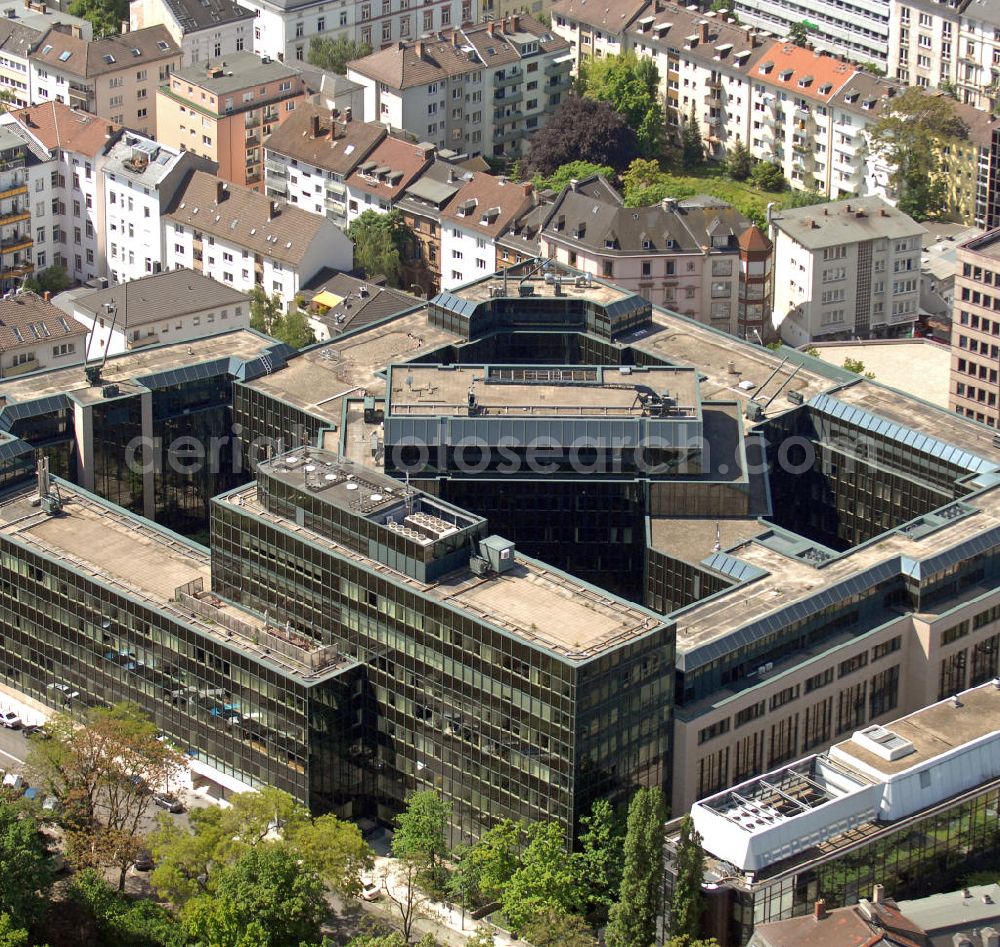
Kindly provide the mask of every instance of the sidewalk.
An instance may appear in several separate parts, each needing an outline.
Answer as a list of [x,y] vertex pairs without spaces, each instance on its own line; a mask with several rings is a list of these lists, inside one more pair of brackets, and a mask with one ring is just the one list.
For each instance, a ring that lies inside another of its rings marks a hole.
[[[418,921],[412,926],[420,933],[430,933],[447,944],[459,947],[481,926],[492,930],[495,947],[525,947],[524,942],[494,928],[486,921],[475,921],[467,911],[464,916],[460,908],[451,908],[419,894]],[[381,881],[393,896],[403,900],[405,885],[400,884],[394,869],[395,860],[384,856],[376,856],[373,878]],[[383,896],[378,902],[373,902],[391,910],[391,919],[399,925],[399,911],[388,897]]]

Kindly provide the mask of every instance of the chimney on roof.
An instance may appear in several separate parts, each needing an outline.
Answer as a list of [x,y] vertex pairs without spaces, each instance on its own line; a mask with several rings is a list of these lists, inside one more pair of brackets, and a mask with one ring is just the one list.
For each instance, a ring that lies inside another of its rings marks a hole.
[[311,118],[311,137],[314,139],[318,139],[321,137],[320,116],[314,114]]
[[26,111],[25,110],[23,118],[24,125],[27,127],[32,127],[31,120],[30,112]]
[[453,47],[458,47],[459,43],[459,37],[457,29],[452,31],[451,36],[451,43]]
[[106,128],[106,137],[110,138],[114,135],[115,131],[114,125],[108,124]]
[[677,201],[675,198],[667,197],[662,200],[661,204],[663,211],[670,213],[676,213],[677,209]]
[[533,183],[529,181],[530,182],[523,182],[522,185],[523,191],[525,196],[529,196],[533,193],[534,187]]
[[352,120],[353,112],[352,107],[349,106],[344,109],[343,117],[345,123],[350,123]]
[[423,60],[424,56],[424,43],[422,40],[418,40],[415,45],[415,52],[418,59]]
[[44,291],[43,294],[43,299],[45,302],[49,302],[51,297],[51,295],[50,291]]
[[845,212],[849,214],[853,212],[852,205],[848,203],[845,208]]
[[83,36],[82,27],[78,25],[70,25],[70,35],[79,40],[83,40]]
[[815,902],[814,909],[814,918],[816,921],[825,919],[827,915],[825,901],[824,899],[820,899]]
[[701,20],[699,23],[699,36],[701,44],[707,44],[709,41],[709,24],[707,20]]
[[216,204],[220,204],[227,198],[227,186],[225,181],[217,179],[216,184]]
[[490,21],[488,24],[488,36],[495,36],[495,27],[496,25],[494,21]]
[[872,903],[877,905],[882,903],[884,899],[884,886],[880,884],[875,884],[873,887],[872,897],[871,899]]
[[510,21],[511,23],[511,32],[518,32],[520,24],[520,16],[517,14],[513,14]]
[[127,34],[130,27],[128,18],[121,21],[121,27],[120,31],[122,35]]
[[278,202],[272,198],[269,202],[268,222],[272,221],[272,220],[278,216]]

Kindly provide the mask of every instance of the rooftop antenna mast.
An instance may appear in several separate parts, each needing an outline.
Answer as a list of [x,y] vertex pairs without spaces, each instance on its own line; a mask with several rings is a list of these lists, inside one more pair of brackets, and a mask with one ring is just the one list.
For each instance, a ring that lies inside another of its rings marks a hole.
[[410,485],[410,473],[408,469],[405,476],[406,490],[406,496],[405,500],[406,506],[406,512],[407,516],[412,515],[412,491]]
[[[97,329],[98,320],[95,315],[95,322],[86,346],[84,367],[86,380],[92,387],[101,384],[103,370],[107,360],[118,315],[118,306],[114,301],[104,303],[103,308],[106,313],[112,317],[107,341],[104,347],[104,353],[99,364],[89,365],[90,347]],[[127,281],[124,285],[123,318],[127,319]]]

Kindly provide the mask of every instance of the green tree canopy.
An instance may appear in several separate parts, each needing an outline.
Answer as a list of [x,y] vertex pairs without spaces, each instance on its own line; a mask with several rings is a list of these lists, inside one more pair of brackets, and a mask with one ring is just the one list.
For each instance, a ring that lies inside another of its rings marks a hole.
[[693,819],[686,814],[680,821],[680,833],[676,853],[676,871],[671,908],[671,935],[685,937],[693,941],[700,935],[700,922],[704,904],[702,890],[705,858],[700,836],[695,829]]
[[655,941],[657,919],[659,912],[662,884],[665,807],[661,789],[657,788],[640,788],[630,803],[624,847],[624,860],[619,900],[611,907],[606,935],[608,947],[647,947]]
[[471,866],[477,889],[487,901],[499,900],[514,874],[518,869],[524,842],[524,826],[519,822],[504,818],[484,833],[466,855]]
[[750,176],[752,183],[760,189],[773,192],[782,192],[787,186],[781,166],[772,162],[760,161],[753,166]]
[[255,285],[250,292],[250,325],[253,329],[296,348],[303,348],[316,342],[316,338],[307,318],[297,307],[288,312],[279,295],[275,293],[269,297],[260,285]]
[[606,165],[601,165],[586,161],[574,161],[560,166],[551,174],[546,176],[538,175],[534,177],[533,182],[539,190],[548,188],[559,192],[573,180],[581,181],[598,173],[613,182],[617,175],[614,169]]
[[102,37],[116,35],[121,32],[122,23],[129,23],[129,0],[73,0],[69,5],[68,11],[71,15],[81,17],[91,23],[95,39]]
[[577,857],[581,882],[586,894],[588,908],[603,917],[615,901],[620,888],[623,856],[623,827],[612,806],[606,799],[596,799],[589,814],[581,818],[580,852]]
[[3,913],[0,916],[0,947],[29,947],[29,934],[26,929],[17,927],[9,914]]
[[423,790],[411,794],[406,801],[406,807],[396,818],[396,826],[392,842],[393,855],[398,858],[415,858],[425,861],[431,868],[437,865],[446,857],[448,849],[445,834],[451,813],[450,806],[433,790]]
[[609,103],[578,95],[569,95],[542,127],[531,136],[529,151],[524,163],[527,173],[550,174],[561,166],[577,160],[581,160],[618,169],[623,168],[638,155],[637,137],[624,118]]
[[596,947],[597,942],[591,929],[584,919],[577,915],[564,913],[552,907],[548,907],[536,915],[526,924],[522,934],[523,939],[535,947]]
[[318,875],[330,888],[343,897],[353,897],[361,892],[361,873],[370,871],[374,864],[374,855],[371,848],[365,841],[357,825],[338,819],[334,814],[326,814],[315,818],[287,833],[290,846]]
[[555,821],[533,823],[526,829],[528,841],[521,858],[520,866],[511,878],[503,893],[502,906],[505,915],[515,930],[520,931],[539,913],[550,908],[565,914],[579,913],[583,906],[577,862],[567,851],[566,840],[562,827]]
[[72,282],[65,268],[57,266],[52,266],[25,278],[23,289],[42,295],[45,291],[54,295],[68,289]]
[[403,261],[408,256],[408,250],[415,238],[411,228],[405,224],[399,211],[394,210],[386,213],[367,210],[350,224],[347,234],[354,244],[354,266],[361,268],[369,278],[380,275],[385,276],[388,285],[399,287]]
[[48,852],[37,822],[33,816],[10,802],[0,799],[0,893],[0,913],[9,917],[11,928],[29,927],[44,910],[44,902],[39,893],[48,887],[52,879],[48,864]]
[[251,847],[221,873],[211,895],[201,895],[188,902],[182,913],[182,921],[188,937],[199,947],[297,947],[319,941],[321,921],[327,912],[323,884],[319,876],[288,847],[269,843]]
[[793,23],[789,29],[788,38],[794,45],[805,48],[810,46],[809,35],[813,28],[808,22],[804,21]]
[[697,169],[703,165],[705,160],[704,145],[694,105],[692,104],[690,113],[685,120],[682,129],[682,152],[681,157],[683,168],[687,170]]
[[946,96],[929,95],[917,87],[910,87],[888,100],[880,117],[870,129],[870,141],[873,150],[881,151],[892,168],[891,182],[898,192],[898,208],[919,221],[938,215],[943,209],[947,191],[946,183],[940,170],[939,152],[942,147],[950,142],[968,139],[968,128],[956,113],[954,100]]
[[640,152],[647,157],[657,157],[662,153],[664,133],[664,116],[659,89],[659,73],[653,61],[646,57],[637,57],[634,52],[629,51],[620,55],[582,61],[580,68],[580,84],[585,96],[608,103],[621,115],[636,134]]
[[370,55],[373,50],[370,44],[356,41],[345,37],[334,38],[315,36],[310,39],[307,57],[309,64],[321,69],[343,75],[347,73],[347,65],[352,61]]
[[726,156],[724,164],[727,174],[735,180],[743,181],[750,177],[754,166],[754,160],[744,141],[739,140],[729,150]]

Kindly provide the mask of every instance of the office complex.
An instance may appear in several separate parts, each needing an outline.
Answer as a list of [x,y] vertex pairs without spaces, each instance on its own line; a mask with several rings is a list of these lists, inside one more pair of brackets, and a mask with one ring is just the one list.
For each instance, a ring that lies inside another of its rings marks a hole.
[[[718,881],[708,892],[708,927],[724,947],[746,944],[756,925],[812,913],[818,899],[829,909],[851,905],[880,885],[898,898],[923,896],[995,859],[1000,843],[996,814],[1000,799],[1000,726],[1000,682],[993,680],[881,726],[862,727],[821,755],[808,757],[745,781],[695,804],[691,814],[709,856],[707,869]],[[667,842],[669,867],[675,837]],[[667,887],[673,882],[668,866]]]
[[[440,294],[419,308],[348,326],[329,342],[298,354],[245,330],[173,346],[152,344],[108,360],[97,388],[78,369],[32,374],[0,383],[7,479],[27,496],[33,448],[64,481],[126,508],[205,543],[209,549],[175,541],[211,567],[171,577],[166,603],[310,666],[311,692],[267,690],[263,757],[247,758],[237,728],[265,713],[243,675],[260,670],[219,654],[218,684],[189,683],[146,694],[142,703],[166,721],[187,686],[220,731],[197,730],[192,749],[240,781],[278,781],[319,809],[388,818],[409,789],[434,785],[455,803],[455,838],[474,836],[496,816],[556,816],[570,826],[595,795],[618,795],[639,784],[663,786],[676,813],[707,796],[997,675],[1000,525],[996,486],[1000,449],[986,428],[793,350],[770,351],[652,305],[640,296],[555,262],[534,260]],[[178,455],[177,438],[229,435],[216,466],[189,467],[190,443]],[[135,469],[125,450],[139,434],[151,436],[155,463]],[[272,733],[287,698],[300,716]],[[82,672],[72,686],[100,701],[113,692],[91,693]],[[348,702],[350,726],[333,723]]]

